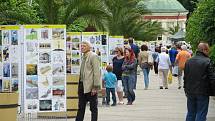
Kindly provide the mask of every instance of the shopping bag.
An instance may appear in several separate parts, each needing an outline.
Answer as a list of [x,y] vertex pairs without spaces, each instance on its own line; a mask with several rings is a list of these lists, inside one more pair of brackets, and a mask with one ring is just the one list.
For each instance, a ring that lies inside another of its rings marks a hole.
[[174,66],[173,68],[172,75],[173,76],[177,77],[178,75],[178,66]]
[[169,72],[168,77],[168,84],[172,84],[172,83],[173,77],[172,79],[172,74],[173,73]]

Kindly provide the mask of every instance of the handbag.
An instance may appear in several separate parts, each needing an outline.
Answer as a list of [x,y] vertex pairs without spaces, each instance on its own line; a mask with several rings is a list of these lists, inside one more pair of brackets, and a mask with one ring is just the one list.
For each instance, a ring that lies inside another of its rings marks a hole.
[[176,77],[178,76],[178,66],[174,66],[173,68],[172,75]]
[[168,74],[168,84],[172,84],[173,78],[172,77],[172,73],[170,71]]
[[147,63],[149,62],[146,62],[141,64],[141,68],[144,69],[149,68],[151,66]]

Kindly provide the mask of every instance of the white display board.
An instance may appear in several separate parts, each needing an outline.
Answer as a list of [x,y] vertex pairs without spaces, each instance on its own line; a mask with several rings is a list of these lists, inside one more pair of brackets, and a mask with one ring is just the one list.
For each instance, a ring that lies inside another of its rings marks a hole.
[[76,74],[80,74],[80,70],[81,58],[81,54],[80,47],[82,35],[81,32],[71,32],[67,33],[67,58],[66,56],[67,62],[67,73]]
[[87,41],[91,43],[93,47],[92,50],[94,52],[98,55],[101,63],[100,67],[101,65],[102,72],[104,72],[106,67],[108,63],[108,33],[106,32],[83,32],[82,35],[82,41]]
[[115,55],[115,49],[116,47],[120,47],[124,48],[124,37],[122,36],[109,36],[109,40],[108,38],[109,42],[108,40],[109,44],[108,42],[109,47],[108,51],[109,49],[109,63],[112,63],[112,60]]
[[24,108],[25,112],[55,112],[66,111],[66,59],[65,61],[66,55],[66,27],[63,25],[24,25],[23,28],[24,36],[23,34],[24,39],[23,44],[24,42],[24,47],[23,51],[24,57]]

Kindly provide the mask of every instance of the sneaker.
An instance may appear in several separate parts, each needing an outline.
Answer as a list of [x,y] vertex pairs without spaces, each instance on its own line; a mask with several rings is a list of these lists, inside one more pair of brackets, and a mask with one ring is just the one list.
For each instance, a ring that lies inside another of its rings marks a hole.
[[124,103],[125,102],[122,101],[118,102],[118,105],[123,105]]
[[168,89],[168,87],[165,87],[165,89]]
[[116,106],[116,103],[112,103],[114,104],[111,104],[111,106]]
[[160,89],[163,89],[162,85],[161,87],[160,85]]

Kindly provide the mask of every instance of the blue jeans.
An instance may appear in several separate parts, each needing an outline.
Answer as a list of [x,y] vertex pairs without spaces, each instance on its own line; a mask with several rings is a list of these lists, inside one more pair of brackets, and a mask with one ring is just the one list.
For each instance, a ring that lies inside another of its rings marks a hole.
[[130,75],[128,76],[123,76],[122,79],[125,92],[126,96],[127,94],[127,99],[129,103],[131,103],[135,100],[134,85],[135,82],[134,77],[135,79],[134,75]]
[[148,68],[144,68],[143,70],[144,78],[145,88],[148,88],[149,82],[149,73],[150,69]]
[[115,92],[115,88],[106,88],[106,103],[109,104],[110,102],[110,92],[112,95],[113,104],[116,104],[116,97]]
[[188,113],[187,111],[186,121],[206,121],[207,114],[208,112],[209,100],[209,96],[203,96],[191,95],[187,95],[187,107]]

